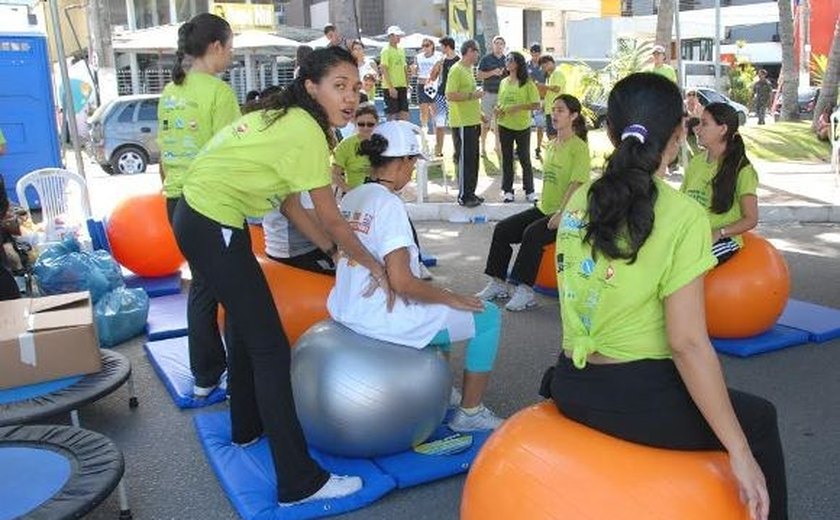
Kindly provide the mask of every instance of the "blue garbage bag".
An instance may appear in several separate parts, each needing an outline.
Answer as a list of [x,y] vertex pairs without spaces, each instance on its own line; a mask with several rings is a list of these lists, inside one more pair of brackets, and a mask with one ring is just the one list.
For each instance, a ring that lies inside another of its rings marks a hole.
[[105,293],[94,306],[94,319],[101,347],[113,347],[143,332],[148,319],[149,305],[149,298],[143,289],[129,289],[125,287],[120,287]]
[[68,238],[63,241],[49,246],[41,253],[33,266],[33,271],[41,293],[47,295],[66,293],[86,290],[90,292],[94,304],[107,292],[125,285],[124,284],[119,266],[107,252],[101,251],[90,253],[81,251],[78,241],[74,238]]

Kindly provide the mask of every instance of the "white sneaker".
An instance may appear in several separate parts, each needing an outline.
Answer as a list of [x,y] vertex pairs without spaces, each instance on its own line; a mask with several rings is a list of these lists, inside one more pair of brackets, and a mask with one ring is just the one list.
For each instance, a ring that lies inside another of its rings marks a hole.
[[504,192],[502,201],[505,203],[509,203],[514,202],[514,194],[511,192]]
[[202,387],[194,385],[193,390],[193,394],[195,398],[200,399],[204,399],[208,397],[217,387],[218,389],[218,384],[207,387]]
[[479,411],[472,415],[467,414],[462,408],[458,409],[453,418],[448,425],[451,430],[458,432],[464,432],[495,429],[502,424],[504,420],[498,417],[491,411],[483,405],[480,405]]
[[509,311],[513,311],[515,312],[522,311],[537,305],[537,303],[533,289],[524,284],[517,285],[511,298],[504,307]]
[[338,498],[350,495],[360,490],[363,486],[363,482],[361,478],[356,476],[344,476],[332,474],[329,479],[318,491],[306,498],[292,502],[280,502],[279,506],[283,507],[296,505],[317,500]]
[[432,275],[426,266],[421,262],[419,266],[419,278],[426,281],[434,279]]
[[477,297],[485,301],[491,301],[495,299],[505,298],[509,297],[509,293],[506,284],[500,282],[495,279],[492,279],[485,288],[475,295]]
[[462,394],[457,388],[453,386],[451,390],[449,404],[449,408],[460,406],[462,399]]
[[528,193],[526,196],[527,201],[533,203],[538,201],[539,200],[538,196],[534,193]]

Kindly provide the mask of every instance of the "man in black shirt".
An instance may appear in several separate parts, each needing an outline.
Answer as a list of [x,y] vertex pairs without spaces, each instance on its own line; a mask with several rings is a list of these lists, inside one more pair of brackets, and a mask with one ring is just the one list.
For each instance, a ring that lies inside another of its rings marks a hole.
[[477,78],[482,81],[485,94],[481,101],[482,114],[481,151],[482,155],[486,155],[486,137],[489,130],[493,130],[495,137],[495,149],[497,157],[501,158],[500,144],[494,114],[500,82],[506,74],[505,54],[506,42],[501,36],[495,36],[492,41],[492,51],[480,59]]
[[444,59],[438,62],[434,67],[430,75],[432,81],[439,78],[438,84],[437,95],[435,99],[435,119],[436,137],[435,156],[442,156],[442,152],[445,130],[448,126],[448,105],[445,96],[445,89],[449,71],[454,64],[460,60],[460,56],[455,52],[455,40],[447,35],[439,40],[444,55]]

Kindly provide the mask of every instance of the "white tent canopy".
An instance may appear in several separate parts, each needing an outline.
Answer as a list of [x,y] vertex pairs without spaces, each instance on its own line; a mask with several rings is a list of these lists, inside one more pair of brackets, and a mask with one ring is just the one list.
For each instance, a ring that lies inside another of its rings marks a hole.
[[439,38],[429,35],[417,32],[401,37],[400,44],[401,47],[409,49],[418,49],[422,47],[422,41],[425,39],[429,39],[437,46],[439,43]]
[[[386,46],[387,42],[378,41],[366,37],[362,37],[361,41],[365,47],[373,47],[380,48]],[[321,37],[306,43],[305,44],[313,48],[317,48],[326,47],[329,42],[325,36]],[[348,45],[354,39],[348,38]]]
[[[117,52],[149,53],[168,52],[175,52],[177,46],[179,25],[166,25],[149,29],[145,29],[129,32],[115,33],[113,37],[113,49]],[[247,31],[234,35],[234,49],[240,51],[253,51],[259,49],[282,48],[297,48],[301,43],[277,35],[260,31]]]

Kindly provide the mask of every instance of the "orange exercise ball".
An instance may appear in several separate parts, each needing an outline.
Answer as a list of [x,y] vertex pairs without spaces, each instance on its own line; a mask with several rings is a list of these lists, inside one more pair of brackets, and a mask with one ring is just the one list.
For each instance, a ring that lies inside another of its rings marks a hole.
[[160,194],[149,194],[130,197],[119,203],[108,218],[106,228],[107,235],[113,257],[123,266],[138,275],[146,277],[159,277],[168,275],[178,271],[184,260],[177,244],[167,216],[165,198]]
[[731,259],[709,272],[705,278],[705,308],[707,329],[710,336],[718,338],[743,338],[758,335],[768,330],[775,324],[785,307],[789,297],[790,279],[788,267],[781,253],[766,239],[751,233],[745,233],[743,247]]
[[[335,282],[334,277],[315,273],[286,265],[276,261],[258,256],[258,260],[265,276],[290,346],[295,344],[300,336],[313,325],[329,317],[325,302]],[[220,306],[219,315],[219,326],[223,330],[224,318],[224,311]]]
[[461,504],[461,520],[640,520],[704,520],[711,519],[744,520],[749,518],[748,508],[740,502],[737,485],[731,473],[727,455],[722,452],[695,452],[658,449],[630,443],[601,433],[563,417],[550,400],[518,412],[505,422],[482,447],[467,477]]
[[552,242],[544,247],[535,282],[535,287],[545,290],[552,290],[557,291],[556,247],[556,243]]
[[249,224],[249,232],[252,246],[252,250],[256,257],[266,257],[266,247],[264,231],[262,225],[256,224]]

